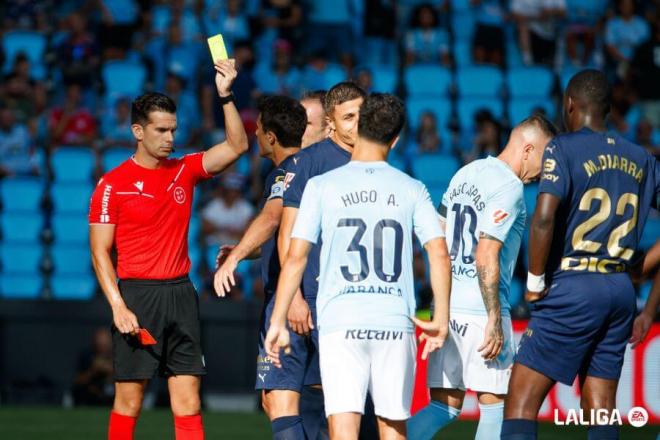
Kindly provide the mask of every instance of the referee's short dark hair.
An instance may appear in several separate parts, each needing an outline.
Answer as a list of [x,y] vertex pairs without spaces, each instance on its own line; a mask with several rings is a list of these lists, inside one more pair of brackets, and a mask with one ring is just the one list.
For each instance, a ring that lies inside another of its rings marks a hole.
[[176,112],[176,104],[171,98],[163,94],[156,92],[149,92],[140,96],[133,101],[131,109],[131,123],[133,124],[146,125],[149,121],[149,113],[156,111],[160,111],[175,114]]
[[305,108],[296,100],[289,97],[276,95],[262,97],[257,105],[260,116],[261,125],[264,132],[270,131],[275,134],[281,146],[299,148],[307,125],[307,118]]
[[405,123],[405,110],[402,101],[394,95],[381,93],[371,93],[365,100],[360,108],[358,127],[358,136],[365,139],[385,145],[389,145],[394,141],[401,131]]
[[335,106],[339,105],[345,102],[360,98],[365,98],[366,94],[364,90],[355,83],[351,81],[344,81],[335,85],[327,92],[323,101],[323,105],[326,115],[331,116]]
[[601,71],[594,69],[585,69],[575,74],[570,80],[566,88],[565,94],[577,101],[581,105],[594,111],[600,113],[604,118],[610,110],[611,92],[611,88],[606,75]]

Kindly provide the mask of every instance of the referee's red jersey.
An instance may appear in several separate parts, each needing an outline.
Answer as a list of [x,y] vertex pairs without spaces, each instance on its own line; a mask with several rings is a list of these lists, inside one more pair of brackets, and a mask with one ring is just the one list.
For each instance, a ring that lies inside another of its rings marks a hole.
[[211,177],[204,169],[202,163],[203,153],[194,153],[179,159],[168,159],[163,161],[158,169],[143,168],[131,158],[106,174],[101,178],[91,198],[89,216],[89,224],[115,224],[115,244],[118,256],[117,273],[120,279],[170,279],[187,275],[190,269],[187,239],[194,186],[198,181]]

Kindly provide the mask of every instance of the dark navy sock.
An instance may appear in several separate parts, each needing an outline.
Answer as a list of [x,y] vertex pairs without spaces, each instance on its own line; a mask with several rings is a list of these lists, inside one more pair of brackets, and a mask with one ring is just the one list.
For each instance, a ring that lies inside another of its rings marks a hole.
[[309,440],[321,440],[329,438],[327,420],[325,416],[323,390],[309,386],[304,386],[301,394],[299,407],[305,434]]
[[588,440],[619,440],[619,425],[614,425],[612,426],[590,426],[588,429]]
[[537,440],[537,423],[535,420],[517,419],[507,419],[503,421],[501,435],[501,440]]
[[275,419],[271,421],[272,435],[273,440],[306,440],[305,434],[303,428],[301,416],[283,416]]

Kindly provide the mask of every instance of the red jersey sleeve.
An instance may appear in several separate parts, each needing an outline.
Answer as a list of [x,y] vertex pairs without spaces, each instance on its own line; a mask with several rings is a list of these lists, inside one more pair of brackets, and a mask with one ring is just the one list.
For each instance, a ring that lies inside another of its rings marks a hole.
[[203,158],[204,152],[194,153],[188,154],[183,157],[183,160],[189,170],[194,182],[195,182],[213,177],[212,175],[207,172],[204,168],[203,163]]
[[113,187],[112,183],[102,178],[97,185],[91,198],[88,219],[89,224],[116,224],[118,219],[118,212],[116,191]]

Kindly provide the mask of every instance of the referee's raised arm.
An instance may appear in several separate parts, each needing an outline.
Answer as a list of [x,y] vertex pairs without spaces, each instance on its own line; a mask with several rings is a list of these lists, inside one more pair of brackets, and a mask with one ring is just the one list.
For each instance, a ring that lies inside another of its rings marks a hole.
[[231,91],[231,87],[237,75],[233,59],[228,60],[217,61],[214,66],[216,71],[215,82],[220,101],[223,107],[226,136],[225,141],[215,145],[205,152],[203,158],[203,165],[205,170],[210,174],[215,174],[219,173],[236,161],[248,148],[248,140],[246,132],[237,109],[234,103],[234,97]]

